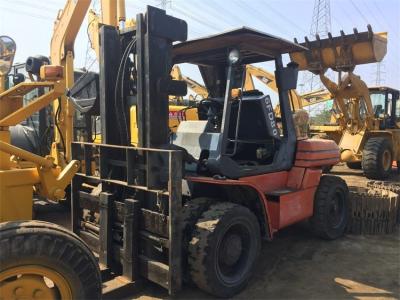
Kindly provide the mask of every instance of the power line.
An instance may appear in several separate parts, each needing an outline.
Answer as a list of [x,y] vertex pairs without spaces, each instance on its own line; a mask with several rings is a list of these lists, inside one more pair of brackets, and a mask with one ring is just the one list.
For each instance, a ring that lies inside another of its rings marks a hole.
[[18,0],[14,0],[10,1],[6,1],[6,2],[23,6],[25,8],[31,8],[43,11],[54,12],[52,11],[57,10],[57,8],[50,8],[47,6],[38,5],[35,3],[30,2],[26,1]]
[[350,1],[353,6],[357,11],[359,14],[363,19],[366,23],[367,24],[369,24],[369,21],[368,20],[358,7],[353,1],[354,0],[350,0]]
[[384,28],[386,26],[382,26],[382,24],[379,19],[379,18],[376,17],[374,12],[371,10],[370,10],[369,6],[368,6],[366,1],[364,0],[364,6],[375,20],[378,25],[382,27],[380,28]]
[[4,7],[0,6],[0,9],[2,9],[7,12],[13,13],[19,15],[21,14],[29,16],[34,18],[39,19],[43,21],[52,22],[54,21],[51,17],[47,16],[40,15],[26,12],[24,11],[13,9],[14,8]]
[[174,10],[185,16],[186,16],[191,19],[200,24],[209,28],[213,30],[217,30],[218,32],[218,27],[216,27],[216,26],[206,22],[203,20],[197,17],[182,10],[176,7],[174,7],[173,10]]
[[[213,20],[219,22],[220,25],[223,23],[221,22],[226,23],[221,26],[234,26],[235,24],[220,14],[219,14],[214,10],[209,7],[211,6],[206,5],[199,7],[199,9],[204,10],[206,10],[206,14],[210,15]],[[183,4],[183,2],[178,4],[186,10],[190,10],[186,7],[185,9],[185,5],[181,5]]]
[[[241,7],[244,10],[248,11],[252,16],[256,17],[257,21],[261,24],[266,25],[272,29],[272,28],[276,29],[277,28],[282,28],[281,24],[279,24],[275,22],[272,21],[270,17],[269,20],[265,15],[258,10],[250,6],[248,1],[246,4],[239,0],[236,0],[235,3]],[[285,30],[285,34],[288,35],[289,33],[290,32]],[[268,22],[265,21],[267,18],[268,20]]]
[[303,33],[307,34],[307,31],[301,27],[300,28],[299,24],[294,22],[285,15],[280,12],[280,11],[276,9],[272,6],[265,2],[263,2],[263,5],[267,6],[267,7],[278,15],[282,18],[288,23],[295,28],[300,29]]

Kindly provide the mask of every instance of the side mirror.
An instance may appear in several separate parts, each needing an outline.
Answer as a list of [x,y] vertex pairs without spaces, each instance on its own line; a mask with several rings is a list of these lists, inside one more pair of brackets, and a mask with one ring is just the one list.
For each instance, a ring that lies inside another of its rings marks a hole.
[[13,39],[7,36],[0,36],[0,76],[4,76],[8,74],[10,72],[13,62],[16,50],[16,44]]
[[296,89],[297,85],[298,71],[298,64],[293,62],[290,62],[287,66],[287,67],[275,71],[275,75],[277,79],[277,84],[280,90],[289,90]]

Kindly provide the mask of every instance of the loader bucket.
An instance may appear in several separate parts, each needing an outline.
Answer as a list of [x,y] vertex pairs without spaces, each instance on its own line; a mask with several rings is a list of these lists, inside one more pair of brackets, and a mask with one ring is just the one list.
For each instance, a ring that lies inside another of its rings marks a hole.
[[[330,68],[336,71],[352,71],[356,65],[379,62],[383,59],[387,51],[387,33],[373,33],[370,25],[368,25],[368,31],[364,32],[358,32],[355,28],[353,34],[345,35],[342,30],[340,36],[332,37],[331,33],[328,33],[328,38],[322,39],[317,35],[315,41],[310,41],[305,36],[305,42],[299,45],[309,48],[307,50],[290,53],[291,60],[295,62],[299,65],[299,70],[306,70],[317,73],[325,69]],[[294,42],[298,43],[296,38]]]

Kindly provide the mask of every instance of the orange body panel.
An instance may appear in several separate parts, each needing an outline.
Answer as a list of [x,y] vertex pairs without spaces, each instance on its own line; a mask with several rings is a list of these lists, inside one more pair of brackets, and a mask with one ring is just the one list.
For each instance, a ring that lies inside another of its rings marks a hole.
[[278,229],[281,229],[295,223],[307,219],[313,215],[314,194],[315,194],[316,187],[315,187],[304,190],[299,190],[299,191],[284,195],[280,199],[279,206],[279,225]]
[[311,188],[309,187],[314,187],[318,186],[319,182],[320,182],[320,178],[322,174],[322,170],[320,169],[314,169],[309,168],[305,169],[305,172],[301,188],[304,189]]
[[288,175],[287,186],[288,187],[296,189],[300,189],[301,187],[305,171],[305,168],[293,167],[290,171]]
[[283,187],[286,185],[288,178],[288,172],[286,171],[280,171],[282,172],[271,173],[254,176],[240,178],[239,181],[252,184],[253,185],[257,187],[261,192],[265,194],[266,193]]
[[[289,171],[285,171],[241,178],[237,180],[229,179],[217,179],[209,177],[186,177],[187,181],[217,185],[244,186],[250,187],[256,191],[263,204],[266,221],[269,231],[269,235],[272,239],[274,233],[280,229],[299,221],[309,218],[313,213],[314,196],[322,171],[319,169],[313,169],[294,167]],[[275,191],[289,188],[294,191],[277,196],[269,198],[268,194]]]
[[297,146],[297,150],[295,164],[296,167],[303,167],[307,168],[314,167],[318,167],[337,164],[340,160],[340,152],[339,148],[334,141],[329,140],[315,139],[307,139],[298,141]]

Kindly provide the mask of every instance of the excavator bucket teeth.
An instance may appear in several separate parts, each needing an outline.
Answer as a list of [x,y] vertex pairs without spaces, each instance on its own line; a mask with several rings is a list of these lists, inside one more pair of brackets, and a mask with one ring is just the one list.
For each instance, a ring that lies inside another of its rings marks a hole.
[[[368,24],[368,31],[359,32],[354,28],[354,33],[345,35],[342,30],[340,36],[332,37],[331,33],[328,33],[328,38],[321,39],[317,34],[315,41],[311,41],[305,36],[305,42],[299,45],[309,48],[306,50],[290,53],[291,60],[295,62],[299,65],[299,70],[307,70],[316,73],[318,73],[325,69],[330,68],[336,71],[352,71],[356,65],[379,62],[383,59],[387,51],[387,32],[377,33],[373,33],[371,26]],[[296,38],[294,42],[298,43]]]

